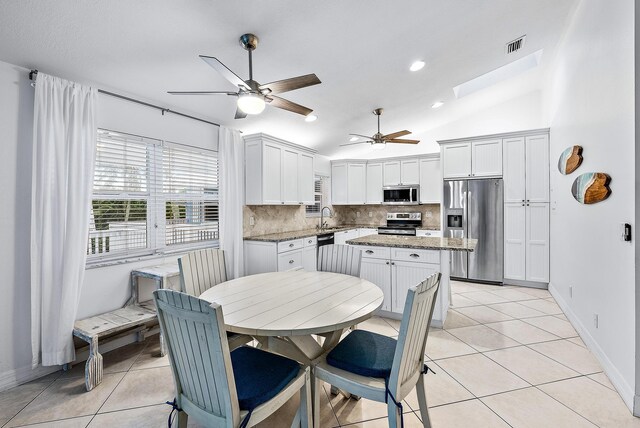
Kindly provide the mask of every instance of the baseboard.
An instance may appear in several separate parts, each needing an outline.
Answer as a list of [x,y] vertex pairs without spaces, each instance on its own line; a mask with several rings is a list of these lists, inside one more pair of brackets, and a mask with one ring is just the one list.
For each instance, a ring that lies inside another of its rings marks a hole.
[[30,366],[27,366],[8,371],[0,374],[0,391],[3,391],[36,379],[57,371],[61,369],[61,366],[49,366],[45,367],[41,366],[35,369]]
[[587,347],[595,356],[600,363],[609,379],[616,389],[624,402],[631,412],[638,415],[634,408],[640,409],[638,405],[633,406],[638,398],[635,395],[634,389],[630,386],[597,342],[591,335],[565,301],[551,282],[549,285],[549,291],[574,327]]
[[640,417],[640,396],[636,395],[635,394],[634,401],[634,406],[633,415],[637,417]]

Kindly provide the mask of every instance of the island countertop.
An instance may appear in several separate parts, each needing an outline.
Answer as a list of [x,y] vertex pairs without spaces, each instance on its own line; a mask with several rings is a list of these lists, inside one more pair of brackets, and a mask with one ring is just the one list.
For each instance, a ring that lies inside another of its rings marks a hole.
[[407,248],[417,249],[440,250],[461,251],[472,252],[476,249],[477,239],[450,238],[428,237],[390,235],[370,235],[346,241],[347,244],[354,245]]

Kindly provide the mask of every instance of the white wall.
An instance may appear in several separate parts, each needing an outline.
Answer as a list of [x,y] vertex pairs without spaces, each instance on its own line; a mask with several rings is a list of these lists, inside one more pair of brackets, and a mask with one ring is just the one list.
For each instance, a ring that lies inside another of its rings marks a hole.
[[[0,128],[2,135],[0,165],[0,197],[6,209],[0,210],[0,270],[3,280],[0,285],[0,390],[41,375],[44,370],[32,371],[30,365],[31,359],[30,336],[30,286],[29,263],[32,135],[33,117],[33,89],[28,78],[29,70],[0,61]],[[218,127],[170,114],[162,115],[159,111],[104,95],[99,96],[98,126],[119,131],[217,150],[218,136]],[[175,256],[87,270],[77,317],[84,317],[115,309],[125,303],[129,296],[129,273],[131,268],[173,260]]]
[[[635,390],[635,286],[634,244],[620,241],[619,223],[634,223],[635,206],[634,55],[634,0],[608,2],[583,0],[578,7],[558,53],[545,93],[546,116],[551,129],[551,291],[597,357],[627,404],[631,409]],[[571,184],[578,175],[589,171],[609,173],[612,178],[612,194],[606,201],[588,206],[577,203],[571,195]],[[561,175],[556,168],[557,159],[564,149],[577,144],[584,148],[584,162],[576,172],[568,176]],[[599,315],[599,328],[594,327],[594,313]],[[573,286],[573,298],[569,294],[569,286]]]

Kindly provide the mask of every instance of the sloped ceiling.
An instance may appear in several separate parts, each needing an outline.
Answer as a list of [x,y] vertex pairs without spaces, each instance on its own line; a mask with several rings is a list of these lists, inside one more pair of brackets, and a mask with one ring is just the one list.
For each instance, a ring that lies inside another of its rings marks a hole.
[[[384,106],[383,133],[409,128],[419,138],[434,127],[458,121],[463,117],[540,89],[548,65],[578,0],[392,0],[263,1],[145,0],[74,1],[2,0],[0,7],[0,60],[130,95],[240,129],[245,133],[264,132],[317,149],[320,153],[339,158],[341,153],[358,154],[337,145],[348,142],[348,132],[372,134],[377,123],[370,110]],[[302,116],[268,107],[262,115],[234,121],[235,99],[231,97],[178,97],[165,94],[169,90],[234,90],[233,86],[196,57],[200,54],[216,56],[243,78],[249,77],[246,52],[238,45],[238,37],[247,31],[259,35],[260,45],[254,55],[254,78],[262,83],[314,72],[323,84],[285,94],[288,99],[313,108],[319,119],[312,123],[305,123]],[[452,87],[540,49],[544,49],[542,67],[458,101],[454,98]],[[523,50],[508,56],[503,52],[505,43],[526,33],[526,44]],[[419,72],[409,72],[408,67],[416,59],[426,60],[427,66]],[[446,104],[438,110],[430,109],[433,102],[440,100]],[[388,153],[402,154],[403,147],[395,147]]]

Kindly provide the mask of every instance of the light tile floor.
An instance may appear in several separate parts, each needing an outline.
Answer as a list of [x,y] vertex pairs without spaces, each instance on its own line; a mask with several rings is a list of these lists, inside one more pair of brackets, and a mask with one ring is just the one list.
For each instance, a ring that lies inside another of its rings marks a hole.
[[[429,336],[426,353],[429,365],[437,373],[426,375],[427,393],[433,428],[501,427],[640,427],[640,420],[632,416],[594,358],[547,291],[513,287],[499,287],[453,281],[452,285],[453,301],[444,330],[433,329]],[[25,426],[62,428],[79,427],[165,427],[170,408],[162,403],[173,398],[173,384],[167,358],[158,358],[159,344],[155,336],[140,344],[133,344],[105,354],[105,377],[103,383],[90,393],[84,390],[82,363],[66,373],[59,372],[4,392],[0,393],[0,426],[13,427]],[[325,384],[321,399],[322,427],[386,427],[386,405],[365,400],[356,401],[330,395]],[[378,332],[393,337],[398,335],[399,321],[377,317],[359,324],[359,328]],[[296,397],[268,419],[260,427],[288,427],[298,405]],[[417,397],[414,391],[404,401],[406,428],[422,426],[419,416]]]

